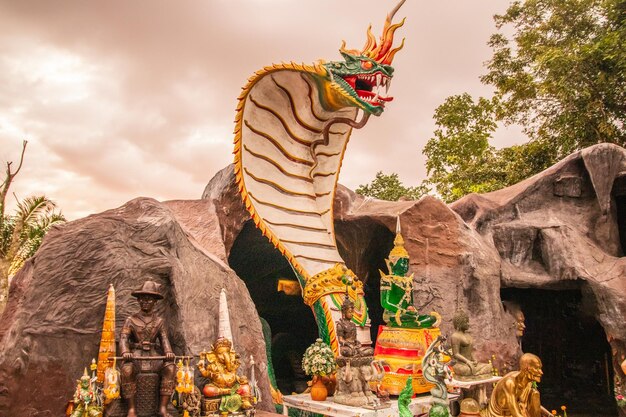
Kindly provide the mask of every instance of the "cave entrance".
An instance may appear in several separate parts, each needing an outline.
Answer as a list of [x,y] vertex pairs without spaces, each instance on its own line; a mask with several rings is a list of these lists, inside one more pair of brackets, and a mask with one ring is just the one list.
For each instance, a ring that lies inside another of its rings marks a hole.
[[560,410],[561,405],[567,405],[568,415],[582,415],[587,414],[599,417],[618,416],[613,395],[613,372],[610,347],[603,329],[593,315],[594,309],[578,287],[573,289],[552,290],[505,288],[501,290],[502,301],[512,301],[519,304],[525,316],[526,331],[522,339],[522,348],[524,352],[537,354],[542,359],[544,375],[539,387],[543,406],[549,410]]
[[301,367],[301,358],[307,347],[314,342],[318,335],[317,325],[310,307],[304,304],[294,272],[285,258],[268,240],[250,219],[245,225],[233,244],[228,261],[229,265],[245,283],[260,317],[266,320],[272,332],[272,360],[278,387],[282,393],[301,392],[306,389],[308,380]]
[[[306,383],[309,379],[301,369],[301,359],[306,348],[312,344],[318,336],[317,324],[310,307],[304,304],[301,294],[293,289],[299,290],[296,277],[290,265],[284,257],[256,227],[252,220],[248,220],[237,237],[230,252],[228,263],[246,285],[260,317],[266,320],[272,330],[272,359],[278,387],[283,393],[302,392],[307,388]],[[394,236],[385,226],[369,221],[343,222],[337,220],[335,227],[338,251],[350,269],[354,271],[364,284],[365,297],[371,322],[371,334],[373,343],[378,332],[378,326],[383,323],[380,302],[380,270],[387,271],[384,260],[392,249]]]
[[616,178],[613,185],[612,194],[615,203],[618,226],[621,248],[621,256],[626,255],[626,175],[621,175]]
[[370,334],[373,347],[378,334],[379,326],[384,324],[383,318],[383,311],[380,301],[380,270],[387,272],[387,267],[385,261],[393,247],[393,243],[395,235],[385,226],[367,219],[361,219],[354,221],[335,221],[336,242],[338,250],[347,267],[351,269],[364,284],[364,296],[368,309],[368,313],[370,320]]

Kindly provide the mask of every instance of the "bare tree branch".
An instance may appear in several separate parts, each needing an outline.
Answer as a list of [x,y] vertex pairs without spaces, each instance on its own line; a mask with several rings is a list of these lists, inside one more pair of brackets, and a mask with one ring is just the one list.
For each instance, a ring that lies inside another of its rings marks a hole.
[[26,147],[28,142],[27,140],[23,140],[23,147],[21,152],[19,165],[15,171],[12,171],[11,167],[12,165],[12,161],[6,162],[6,176],[0,188],[0,224],[2,223],[4,215],[6,199],[10,186],[14,179],[20,171],[22,167],[24,159]]

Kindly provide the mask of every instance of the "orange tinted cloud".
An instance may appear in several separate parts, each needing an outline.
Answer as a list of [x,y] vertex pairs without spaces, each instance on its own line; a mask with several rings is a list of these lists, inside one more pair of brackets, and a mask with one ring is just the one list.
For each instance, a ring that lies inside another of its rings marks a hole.
[[[30,140],[25,167],[12,188],[21,197],[41,192],[56,201],[70,219],[118,206],[137,196],[171,199],[199,198],[210,177],[231,162],[233,115],[240,88],[255,70],[275,62],[288,61],[311,63],[318,59],[337,60],[342,38],[351,48],[363,45],[368,23],[378,37],[386,15],[396,3],[373,0],[317,1],[313,2],[277,0],[257,1],[230,0],[170,2],[165,0],[88,2],[80,1],[21,1],[0,3],[0,129],[0,159],[17,159],[22,138]],[[397,35],[406,38],[406,45],[393,61],[397,72],[390,92],[395,98],[381,117],[371,119],[367,127],[354,133],[346,154],[340,181],[351,188],[370,181],[377,171],[397,172],[407,185],[417,185],[425,175],[421,150],[433,132],[432,113],[447,96],[467,91],[475,95],[489,95],[489,89],[481,85],[477,77],[483,73],[482,63],[491,56],[485,42],[494,30],[491,15],[504,11],[506,4],[498,0],[421,2],[409,0],[397,15],[408,19]]]

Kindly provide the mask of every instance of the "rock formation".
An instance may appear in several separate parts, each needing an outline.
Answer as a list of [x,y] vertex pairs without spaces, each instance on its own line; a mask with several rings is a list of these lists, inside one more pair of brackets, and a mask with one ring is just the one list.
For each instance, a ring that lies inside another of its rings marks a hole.
[[[229,297],[236,349],[254,355],[264,397],[262,408],[271,408],[259,318],[245,285],[266,286],[276,301],[275,283],[249,277],[266,278],[289,270],[288,265],[253,225],[238,196],[231,165],[218,173],[207,186],[201,200],[158,203],[141,197],[119,208],[75,221],[50,232],[38,253],[25,266],[12,281],[9,304],[0,321],[0,415],[41,416],[59,415],[83,367],[96,353],[107,288],[113,282],[118,293],[118,327],[136,307],[129,294],[148,275],[166,285],[168,302],[160,306],[171,322],[170,332],[177,353],[198,353],[217,332],[217,302],[220,287],[239,297]],[[585,306],[598,319],[612,348],[615,379],[626,379],[620,366],[626,354],[626,257],[626,149],[604,143],[573,154],[553,167],[512,187],[482,195],[470,195],[448,206],[430,195],[418,201],[387,202],[363,197],[339,186],[334,203],[338,249],[348,265],[364,282],[373,327],[379,324],[382,315],[378,301],[379,272],[393,244],[396,219],[399,215],[415,278],[414,297],[419,312],[437,311],[443,316],[442,333],[450,333],[454,310],[463,309],[469,313],[476,344],[476,360],[486,361],[488,352],[498,353],[498,366],[515,363],[521,353],[513,317],[504,310],[501,297],[502,288],[580,289]],[[271,308],[257,303],[257,311]],[[254,299],[260,291],[250,289]]]
[[[362,197],[340,185],[335,196],[335,225],[339,249],[348,266],[366,283],[366,296],[374,324],[381,313],[378,303],[378,271],[392,246],[396,215],[400,217],[415,279],[414,289],[417,311],[437,311],[444,317],[442,331],[449,334],[454,310],[461,308],[469,312],[474,332],[480,331],[477,360],[487,361],[489,352],[497,353],[497,367],[513,369],[521,352],[517,343],[515,319],[503,309],[500,290],[504,288],[564,290],[575,288],[581,291],[585,307],[601,324],[612,349],[615,380],[626,380],[620,365],[626,354],[626,257],[626,151],[617,145],[600,144],[575,153],[549,169],[516,185],[488,194],[467,196],[448,206],[435,198],[427,196],[418,201],[391,202]],[[261,234],[242,225],[249,219],[234,196],[232,169],[225,168],[206,188],[202,198],[211,200],[218,209],[228,258],[231,254],[233,237],[238,237],[250,242],[255,241],[248,234]],[[264,263],[265,275],[272,266]]]
[[97,355],[108,285],[114,284],[117,296],[117,336],[126,317],[139,309],[137,304],[130,294],[148,278],[164,284],[166,299],[157,305],[158,312],[168,318],[170,340],[176,354],[195,354],[207,349],[217,336],[218,302],[221,288],[225,288],[230,300],[232,328],[235,348],[241,353],[242,368],[249,376],[249,355],[253,354],[263,399],[260,408],[272,410],[261,324],[252,301],[244,284],[223,261],[225,253],[217,220],[209,201],[193,201],[160,203],[152,199],[138,198],[121,207],[69,223],[49,233],[39,251],[15,277],[11,286],[10,301],[0,323],[0,416],[61,416],[83,369]]

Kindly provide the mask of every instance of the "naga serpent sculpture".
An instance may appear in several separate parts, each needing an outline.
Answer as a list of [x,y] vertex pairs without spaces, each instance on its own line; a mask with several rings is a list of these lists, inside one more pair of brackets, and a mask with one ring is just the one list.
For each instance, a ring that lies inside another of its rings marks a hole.
[[[363,327],[368,319],[362,284],[346,266],[337,249],[333,221],[333,201],[342,160],[352,129],[363,127],[371,114],[378,116],[383,112],[385,103],[393,99],[386,96],[394,70],[391,66],[394,55],[403,47],[392,48],[394,31],[405,23],[392,24],[393,17],[404,0],[387,17],[379,43],[368,27],[367,42],[362,50],[347,50],[343,42],[340,52],[345,62],[319,62],[312,65],[285,63],[265,67],[250,78],[238,99],[234,145],[236,182],[246,208],[259,229],[288,260],[301,284],[305,303],[312,307],[321,337],[338,353],[334,321],[340,318],[338,311],[346,291],[346,276],[353,283],[348,291],[355,304],[354,321]],[[359,336],[362,341],[370,342],[369,332],[361,330]],[[361,120],[356,121],[359,108],[363,113]]]

